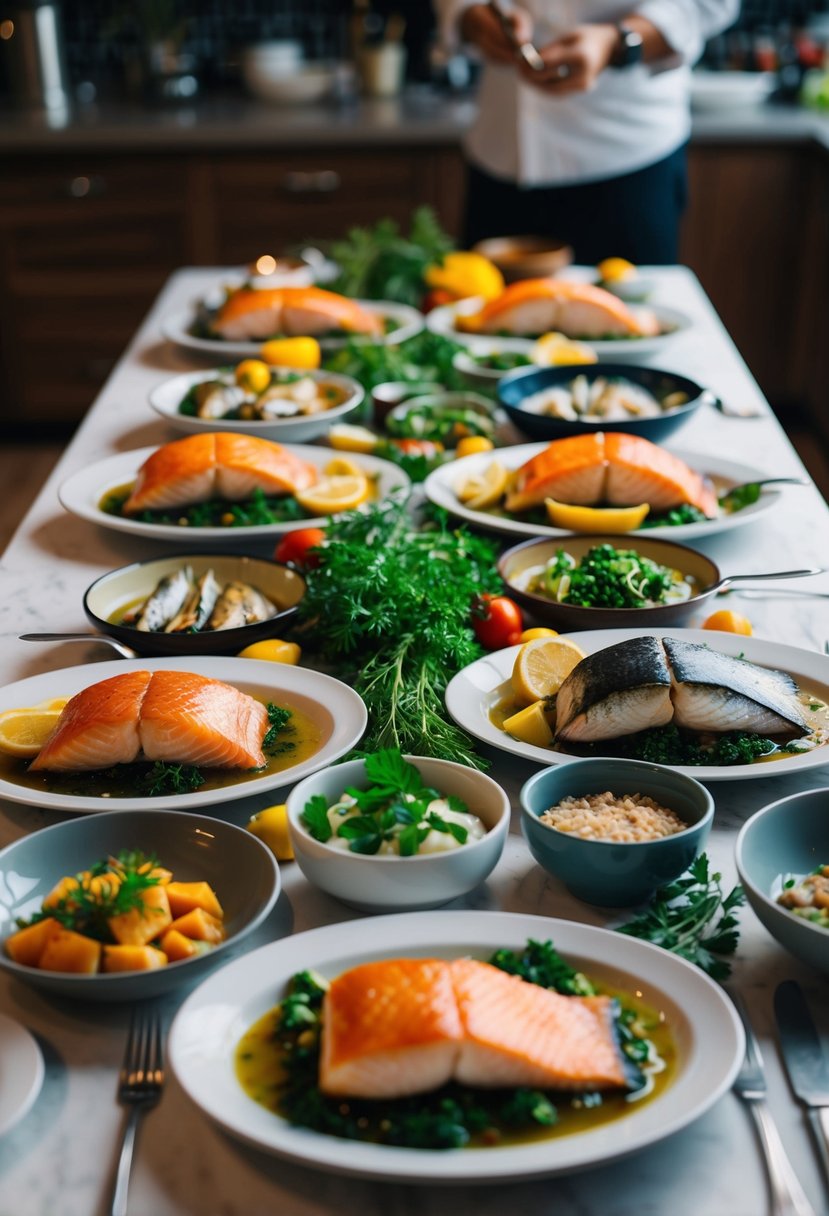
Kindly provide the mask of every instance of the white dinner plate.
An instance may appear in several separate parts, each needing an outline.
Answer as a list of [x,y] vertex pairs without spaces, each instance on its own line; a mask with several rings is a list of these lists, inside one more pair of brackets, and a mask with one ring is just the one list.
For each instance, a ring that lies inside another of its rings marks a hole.
[[[701,970],[656,946],[603,929],[545,917],[498,912],[440,911],[377,917],[366,923],[371,932],[356,935],[353,922],[307,931],[261,948],[232,963],[204,982],[184,1003],[171,1028],[168,1053],[176,1076],[189,1097],[216,1123],[245,1142],[316,1169],[375,1178],[422,1183],[508,1181],[580,1170],[622,1157],[673,1134],[704,1113],[731,1086],[743,1053],[743,1031],[729,999]],[[234,1076],[234,1049],[247,1028],[283,998],[287,981],[296,972],[309,967],[331,978],[367,960],[400,957],[488,958],[498,947],[522,948],[528,939],[552,940],[558,950],[581,970],[620,988],[640,991],[646,1003],[664,1012],[674,1032],[678,1050],[677,1073],[668,1089],[619,1120],[580,1132],[523,1145],[441,1151],[408,1149],[345,1140],[294,1127],[247,1096]]]
[[[193,307],[163,317],[161,328],[164,337],[178,346],[222,359],[231,359],[258,356],[265,339],[247,341],[197,337],[190,332],[195,319]],[[328,335],[318,338],[323,351],[334,351],[343,347],[351,340],[364,340],[371,343],[398,344],[420,332],[424,326],[424,317],[417,309],[409,305],[388,301],[355,300],[362,308],[394,323],[394,327],[378,338],[358,334]]]
[[11,1130],[29,1111],[37,1098],[43,1083],[45,1069],[41,1050],[34,1038],[27,1029],[8,1016],[0,1013],[0,1136]]
[[[440,467],[431,473],[424,484],[425,495],[435,504],[455,516],[484,529],[518,537],[557,537],[572,534],[566,530],[545,524],[536,524],[471,509],[457,498],[455,487],[483,470],[495,459],[512,471],[549,447],[549,443],[535,443],[515,446],[465,457]],[[749,523],[778,504],[781,490],[769,487],[763,490],[757,502],[732,514],[724,514],[713,520],[704,520],[680,525],[645,528],[630,534],[685,542],[735,528]],[[769,473],[751,466],[707,454],[673,451],[676,455],[692,468],[713,480],[720,494],[734,485],[757,481],[770,477]]]
[[0,797],[14,802],[71,813],[164,808],[187,811],[237,800],[289,785],[331,763],[349,751],[363,735],[367,721],[366,709],[358,694],[337,679],[308,668],[250,659],[209,656],[200,659],[172,658],[111,661],[56,670],[18,681],[0,689],[0,711],[37,705],[47,699],[69,697],[99,681],[135,670],[188,672],[223,681],[264,700],[292,705],[306,714],[321,729],[322,745],[314,755],[296,765],[221,788],[171,796],[119,798],[66,795],[33,788],[0,777]]
[[[796,647],[746,636],[708,630],[667,628],[663,629],[613,629],[578,632],[566,635],[588,655],[623,641],[643,636],[643,632],[659,637],[665,636],[702,644],[728,655],[744,658],[763,667],[776,669],[790,674],[799,686],[829,702],[829,656]],[[448,712],[457,724],[474,737],[494,747],[539,764],[554,765],[581,758],[519,741],[497,727],[490,719],[490,712],[504,695],[503,683],[510,679],[520,645],[492,652],[461,670],[448,684],[445,700]],[[829,744],[771,762],[729,766],[669,766],[700,781],[761,779],[792,774],[829,765]]]
[[324,434],[333,423],[342,421],[359,406],[364,396],[364,391],[358,382],[350,377],[322,371],[295,370],[297,375],[310,376],[315,380],[334,385],[347,395],[341,404],[317,413],[265,420],[238,420],[223,418],[202,418],[179,413],[179,405],[193,386],[216,379],[223,368],[214,368],[208,370],[183,374],[164,381],[149,394],[149,404],[173,429],[186,434],[221,431],[246,434],[284,443],[298,443],[308,441]]
[[[693,322],[685,313],[660,305],[647,305],[647,311],[655,314],[665,332],[652,336],[633,339],[604,340],[586,337],[582,339],[596,354],[599,360],[634,361],[645,355],[657,355],[664,350],[673,338],[691,328]],[[536,338],[515,336],[487,335],[466,333],[456,327],[456,317],[478,313],[486,302],[481,297],[471,297],[432,309],[426,316],[426,328],[471,348],[483,337],[497,337],[500,350],[530,353]],[[640,310],[640,306],[630,305],[634,313]]]
[[[114,530],[189,546],[232,544],[241,539],[265,539],[299,529],[325,525],[331,517],[306,518],[269,524],[234,527],[185,527],[169,524],[158,524],[109,514],[101,509],[100,502],[106,494],[135,480],[139,468],[158,448],[153,446],[113,455],[79,470],[62,483],[58,490],[59,500],[66,510],[82,519]],[[370,455],[349,454],[349,458],[370,477],[376,477],[376,498],[381,501],[394,491],[410,486],[409,478],[397,465]],[[337,455],[331,449],[307,445],[291,445],[289,451],[321,470]]]

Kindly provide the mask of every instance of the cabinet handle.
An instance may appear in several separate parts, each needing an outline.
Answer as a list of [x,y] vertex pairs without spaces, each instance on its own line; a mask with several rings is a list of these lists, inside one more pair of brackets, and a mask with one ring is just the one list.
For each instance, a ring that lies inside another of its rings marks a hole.
[[341,183],[341,177],[336,171],[324,169],[310,172],[296,171],[289,171],[282,176],[280,183],[282,190],[286,193],[297,195],[304,194],[332,194],[339,190]]
[[80,175],[71,178],[64,182],[58,192],[60,196],[78,200],[82,199],[99,197],[106,193],[107,188],[105,179],[98,175]]

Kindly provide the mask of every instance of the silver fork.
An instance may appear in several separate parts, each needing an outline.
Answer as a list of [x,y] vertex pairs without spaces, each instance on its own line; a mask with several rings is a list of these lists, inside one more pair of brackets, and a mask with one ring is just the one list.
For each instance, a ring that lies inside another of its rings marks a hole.
[[129,1109],[124,1124],[123,1135],[110,1212],[112,1216],[126,1216],[129,1180],[138,1124],[140,1116],[157,1104],[161,1095],[164,1079],[161,1021],[158,1013],[137,1007],[133,1012],[122,1066],[119,1077],[118,1100]]
[[747,1011],[740,997],[733,993],[729,993],[742,1020],[746,1035],[746,1050],[744,1060],[734,1086],[735,1092],[747,1104],[755,1123],[763,1150],[771,1191],[770,1216],[818,1216],[802,1189],[766,1103],[767,1087],[759,1044],[749,1021]]

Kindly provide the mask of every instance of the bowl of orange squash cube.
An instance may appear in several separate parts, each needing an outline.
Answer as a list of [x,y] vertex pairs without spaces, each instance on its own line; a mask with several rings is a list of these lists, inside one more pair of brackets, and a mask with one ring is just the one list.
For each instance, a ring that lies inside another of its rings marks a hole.
[[216,818],[166,810],[105,813],[76,819],[29,835],[0,852],[0,887],[10,894],[11,902],[0,908],[0,966],[26,984],[63,996],[98,1001],[136,1000],[157,996],[182,983],[198,979],[261,924],[274,906],[280,890],[280,875],[272,852],[250,833]]

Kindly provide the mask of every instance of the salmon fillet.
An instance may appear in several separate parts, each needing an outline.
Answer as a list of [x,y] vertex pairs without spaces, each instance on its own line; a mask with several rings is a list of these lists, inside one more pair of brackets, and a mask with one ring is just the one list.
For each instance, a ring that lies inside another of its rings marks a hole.
[[487,304],[476,317],[466,319],[465,327],[482,333],[497,334],[531,335],[557,331],[569,337],[642,336],[658,333],[658,324],[653,314],[642,311],[635,313],[618,297],[596,285],[547,278],[521,280],[507,287],[501,295]]
[[141,747],[138,726],[141,706],[152,677],[149,671],[137,670],[104,680],[76,694],[65,706],[53,730],[30,767],[31,770],[88,771],[134,761],[138,755]]
[[268,727],[267,711],[258,701],[226,683],[190,673],[170,671],[138,671],[116,676],[88,687],[69,701],[46,743],[30,767],[34,770],[81,771],[100,769],[142,758],[193,764],[201,767],[254,768],[266,764],[261,744]]
[[286,287],[260,290],[243,288],[232,293],[219,311],[213,325],[213,331],[228,340],[238,340],[266,338],[279,333],[287,335],[314,335],[336,330],[380,336],[383,331],[382,320],[378,315],[363,308],[353,299],[316,287]]
[[399,959],[363,964],[334,979],[324,1000],[319,1087],[327,1094],[375,1099],[400,1097],[436,1089],[453,1079],[478,1087],[536,1086],[573,1090],[629,1086],[625,1064],[615,1040],[610,997],[565,997],[508,975],[489,964],[469,960]]
[[271,495],[295,493],[308,488],[318,480],[317,468],[277,443],[261,438],[222,432],[192,435],[166,444],[150,455],[140,468],[134,487],[123,508],[125,514],[187,506],[219,497],[238,502],[249,498],[255,488]]
[[716,517],[718,510],[716,494],[703,478],[676,456],[645,439],[619,432],[595,432],[556,440],[516,471],[506,502],[506,510],[519,512],[541,504],[546,498],[577,505],[636,505],[647,502],[655,512],[665,511],[685,503],[695,506],[709,518]]

